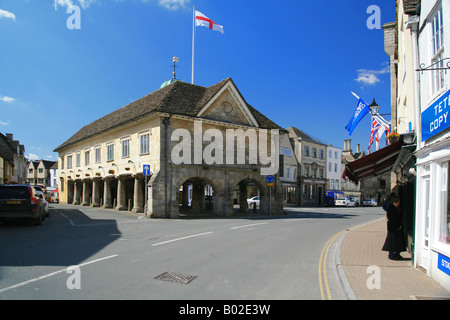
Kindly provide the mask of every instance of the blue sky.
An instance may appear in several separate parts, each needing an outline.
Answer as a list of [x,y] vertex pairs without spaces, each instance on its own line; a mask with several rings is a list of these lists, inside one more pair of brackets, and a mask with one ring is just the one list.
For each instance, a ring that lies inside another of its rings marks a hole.
[[[225,28],[225,34],[197,26],[195,48],[195,85],[210,86],[228,77],[232,78],[248,103],[283,127],[294,126],[328,144],[343,148],[345,139],[351,139],[354,151],[357,143],[367,150],[370,136],[370,115],[366,116],[350,137],[345,127],[352,116],[358,101],[350,92],[354,91],[370,105],[374,97],[381,107],[380,113],[390,113],[390,90],[389,59],[384,50],[384,38],[382,29],[369,29],[366,22],[373,17],[373,12],[366,13],[369,6],[376,5],[380,10],[380,25],[395,20],[395,0],[328,0],[318,1],[296,0],[278,1],[230,0],[224,1],[188,0],[0,0],[0,133],[11,133],[24,145],[29,158],[57,160],[57,154],[52,151],[83,126],[159,88],[162,83],[172,77],[172,56],[179,57],[177,78],[188,83],[191,79],[192,6]],[[73,13],[66,13],[67,5],[72,3],[80,8],[80,29],[68,29],[67,24]]]

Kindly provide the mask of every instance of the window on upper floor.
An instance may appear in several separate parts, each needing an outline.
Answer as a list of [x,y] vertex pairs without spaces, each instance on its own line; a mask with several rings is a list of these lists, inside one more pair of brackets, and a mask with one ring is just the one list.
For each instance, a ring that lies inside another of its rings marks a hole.
[[98,146],[96,147],[95,148],[95,163],[100,163],[101,161],[101,148],[102,147]]
[[86,151],[85,152],[85,164],[87,167],[90,163],[90,151],[88,150]]
[[115,144],[111,143],[107,145],[107,161],[113,161],[114,159],[114,145]]
[[433,70],[432,78],[432,82],[433,94],[437,92],[444,87],[444,76],[445,72],[444,67],[444,48],[443,19],[442,8],[440,5],[431,19],[432,32],[431,57],[432,57],[431,62],[434,68],[441,68],[441,70]]
[[140,153],[141,155],[145,154],[149,154],[150,148],[149,150],[150,138],[150,134],[148,133],[144,133],[140,135]]
[[80,167],[81,163],[81,155],[82,154],[78,153],[76,155],[76,167]]
[[130,141],[127,137],[127,139],[123,139],[121,143],[122,145],[122,158],[128,158],[130,155]]
[[67,157],[67,168],[70,169],[72,168],[72,155],[68,156]]
[[309,148],[310,147],[306,146],[304,148],[304,154],[305,156],[309,156]]

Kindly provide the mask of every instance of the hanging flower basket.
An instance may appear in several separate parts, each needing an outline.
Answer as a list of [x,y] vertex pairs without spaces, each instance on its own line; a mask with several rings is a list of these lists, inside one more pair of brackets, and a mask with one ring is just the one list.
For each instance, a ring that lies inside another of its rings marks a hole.
[[400,136],[398,133],[393,132],[391,133],[387,136],[387,138],[390,144],[397,142],[399,140]]

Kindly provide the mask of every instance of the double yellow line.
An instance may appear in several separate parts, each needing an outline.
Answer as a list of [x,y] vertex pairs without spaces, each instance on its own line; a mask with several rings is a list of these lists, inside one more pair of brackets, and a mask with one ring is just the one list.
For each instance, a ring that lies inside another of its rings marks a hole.
[[321,296],[322,300],[326,300],[325,295],[325,291],[326,291],[328,298],[328,300],[332,300],[331,293],[328,282],[326,264],[329,250],[333,243],[339,236],[345,232],[346,232],[350,229],[346,229],[336,234],[330,239],[328,241],[322,250],[319,262],[319,270],[318,268],[319,276],[319,281]]

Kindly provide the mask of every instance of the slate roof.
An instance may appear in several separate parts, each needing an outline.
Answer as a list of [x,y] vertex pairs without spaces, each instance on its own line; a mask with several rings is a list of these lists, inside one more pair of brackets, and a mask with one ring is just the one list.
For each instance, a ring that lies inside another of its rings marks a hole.
[[[53,151],[57,152],[66,147],[91,137],[95,135],[103,133],[158,112],[196,117],[202,108],[230,81],[234,84],[232,78],[227,78],[216,84],[209,87],[204,87],[186,83],[181,81],[177,81],[167,86],[153,92],[81,128],[81,129]],[[277,129],[284,132],[284,129],[280,127],[247,103],[248,108],[262,129]],[[245,100],[241,95],[242,99]]]
[[289,127],[288,130],[290,130],[290,128],[297,137],[307,141],[312,142],[317,144],[326,145],[326,144],[317,139],[310,136],[305,133],[299,129],[295,127]]

